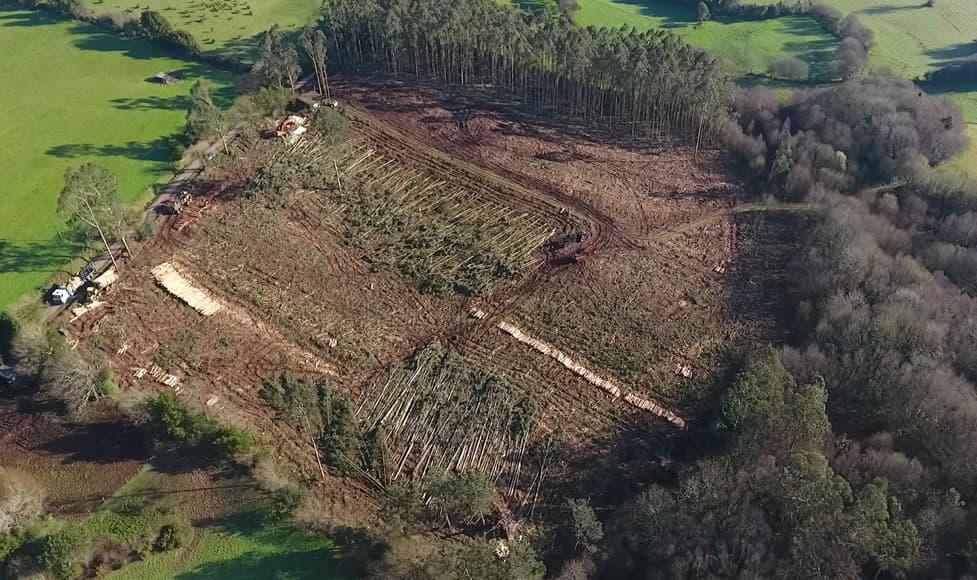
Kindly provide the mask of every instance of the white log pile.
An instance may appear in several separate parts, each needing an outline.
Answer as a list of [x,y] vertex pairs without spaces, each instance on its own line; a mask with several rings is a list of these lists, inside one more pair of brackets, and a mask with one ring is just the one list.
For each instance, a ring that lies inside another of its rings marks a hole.
[[222,304],[202,290],[196,288],[167,261],[152,269],[152,274],[160,285],[172,294],[179,298],[204,316],[210,316],[221,310]]
[[[552,358],[591,384],[601,389],[615,398],[619,398],[622,392],[621,388],[613,382],[598,375],[576,361],[568,354],[550,344],[530,336],[514,325],[503,320],[496,324],[497,328],[510,335],[518,341]],[[666,420],[679,429],[685,429],[687,423],[682,417],[650,400],[630,392],[624,396],[624,401],[637,408],[653,414]],[[472,317],[483,320],[487,314],[476,308],[472,308]]]
[[522,343],[530,346],[536,350],[551,357],[559,362],[565,367],[616,398],[621,396],[621,389],[613,383],[597,375],[585,367],[575,362],[569,355],[547,343],[534,338],[524,333],[517,327],[505,321],[500,321],[496,326]]

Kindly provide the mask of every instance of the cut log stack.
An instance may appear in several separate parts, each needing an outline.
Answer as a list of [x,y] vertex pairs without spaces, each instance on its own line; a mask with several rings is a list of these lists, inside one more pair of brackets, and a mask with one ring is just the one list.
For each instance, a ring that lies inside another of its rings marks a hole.
[[173,295],[179,298],[204,316],[210,316],[221,310],[222,304],[203,291],[196,288],[167,261],[152,269],[152,273],[159,284]]
[[[583,365],[574,360],[570,355],[550,344],[529,335],[516,326],[504,320],[497,323],[496,327],[508,334],[520,342],[552,358],[588,382],[606,392],[616,399],[621,397],[622,389],[613,382],[598,375]],[[687,425],[686,421],[675,413],[649,400],[632,393],[627,393],[624,397],[624,401],[637,408],[653,414],[666,420],[679,429],[685,429]],[[486,313],[474,307],[471,311],[473,317],[480,320],[486,318]]]

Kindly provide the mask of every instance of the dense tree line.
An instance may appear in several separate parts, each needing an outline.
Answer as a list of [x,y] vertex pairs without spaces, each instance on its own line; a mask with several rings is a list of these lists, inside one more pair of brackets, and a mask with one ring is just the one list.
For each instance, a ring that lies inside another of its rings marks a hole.
[[730,443],[725,455],[696,464],[675,489],[654,485],[624,507],[612,521],[612,539],[603,572],[606,577],[653,578],[858,578],[863,569],[872,577],[883,571],[896,575],[904,574],[917,560],[920,549],[920,535],[883,477],[869,477],[852,484],[833,466],[829,456],[830,427],[825,406],[828,396],[824,383],[816,378],[809,384],[798,384],[785,368],[777,352],[770,348],[755,355],[724,397],[719,429]]
[[579,28],[567,19],[543,12],[532,15],[486,0],[328,0],[323,7],[322,24],[330,43],[331,62],[341,69],[378,71],[389,75],[431,78],[449,85],[488,86],[531,105],[589,121],[608,121],[618,127],[645,127],[662,134],[675,134],[693,139],[710,134],[721,116],[729,81],[717,59],[689,46],[669,32]]
[[756,188],[792,199],[816,202],[823,215],[792,275],[799,341],[786,347],[755,352],[725,394],[718,418],[709,429],[722,446],[718,453],[682,469],[676,486],[652,485],[606,520],[607,539],[595,564],[603,577],[684,578],[971,578],[977,571],[977,395],[977,223],[975,183],[965,180],[947,181],[931,170],[963,147],[960,109],[945,99],[925,96],[910,82],[882,75],[797,95],[784,106],[763,91],[742,91],[733,99],[737,123],[730,145],[751,165]]
[[966,145],[965,124],[960,107],[947,97],[930,97],[909,81],[885,74],[846,82],[830,88],[799,92],[789,104],[781,105],[770,91],[763,89],[739,89],[734,92],[732,107],[737,120],[727,127],[730,146],[735,154],[754,167],[757,174],[793,199],[801,199],[810,193],[816,184],[834,191],[849,192],[867,184],[884,183],[898,178],[907,179],[923,174],[928,167],[944,162],[964,150]]

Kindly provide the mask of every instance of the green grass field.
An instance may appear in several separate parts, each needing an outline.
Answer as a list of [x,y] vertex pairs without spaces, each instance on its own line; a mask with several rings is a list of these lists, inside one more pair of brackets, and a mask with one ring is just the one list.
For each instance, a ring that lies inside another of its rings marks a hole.
[[194,528],[193,538],[189,543],[171,551],[147,554],[145,559],[129,563],[106,577],[116,580],[167,580],[175,578],[199,580],[223,579],[262,580],[276,578],[305,579],[333,579],[342,577],[334,546],[330,540],[304,535],[287,523],[270,518],[265,510],[266,499],[246,480],[222,478],[218,476],[203,478],[159,471],[146,466],[92,514],[84,519],[66,524],[59,533],[74,538],[81,554],[97,546],[102,538],[110,538],[124,545],[136,546],[153,539],[162,525],[196,514],[210,523]]
[[277,578],[325,580],[342,577],[336,572],[337,566],[331,545],[328,541],[308,537],[280,524],[269,524],[259,512],[240,512],[218,522],[213,526],[197,532],[198,538],[188,547],[154,556],[142,561],[129,564],[106,577],[112,580],[169,580],[175,578],[189,580],[221,580],[225,579],[262,580]]
[[575,15],[577,24],[609,27],[632,26],[637,29],[667,28],[691,44],[705,49],[723,58],[728,64],[732,72],[740,74],[765,73],[770,62],[786,56],[793,56],[808,62],[814,74],[828,63],[838,44],[838,40],[823,31],[815,21],[806,17],[788,17],[759,22],[750,22],[722,19],[706,22],[700,26],[694,10],[663,0],[577,0],[580,8]]
[[[699,26],[693,9],[664,0],[577,0],[580,8],[575,17],[578,24],[601,26],[632,26],[638,29],[669,28],[693,45],[704,48],[723,58],[735,74],[764,73],[771,61],[784,56],[793,56],[810,63],[812,75],[822,71],[832,57],[838,42],[811,19],[800,17],[781,18],[762,22],[741,22],[719,19]],[[870,53],[870,69],[886,69],[913,80],[945,64],[977,54],[977,0],[936,0],[933,7],[926,7],[924,0],[824,0],[846,14],[853,13],[875,32],[875,44]],[[973,82],[923,86],[928,92],[948,95],[960,104],[968,122],[977,123],[977,87]],[[781,0],[750,0],[751,4],[775,3]]]
[[212,50],[225,55],[248,58],[257,46],[257,37],[276,23],[287,29],[297,28],[313,22],[317,18],[321,2],[317,0],[146,0],[146,4],[132,4],[117,0],[98,0],[92,5],[98,13],[128,9],[135,14],[147,9],[159,11],[176,27],[187,31],[194,36],[205,50]]
[[[205,76],[228,88],[231,79],[199,65],[164,55],[150,43],[122,38],[87,26],[56,20],[46,13],[0,7],[0,119],[0,155],[3,179],[0,183],[0,309],[6,308],[23,295],[36,291],[49,277],[81,249],[59,238],[63,224],[55,212],[65,170],[90,160],[101,163],[118,173],[121,193],[127,201],[145,200],[152,184],[169,177],[174,155],[172,136],[182,131],[192,78]],[[191,78],[178,86],[163,86],[145,81],[157,72],[186,69]]]
[[[875,33],[875,42],[871,54],[871,64],[886,68],[904,77],[915,78],[947,62],[977,53],[977,3],[972,0],[934,0],[934,6],[927,7],[925,0],[823,0],[826,4],[831,5],[846,14],[853,13]],[[778,0],[763,0],[756,3],[774,3]]]

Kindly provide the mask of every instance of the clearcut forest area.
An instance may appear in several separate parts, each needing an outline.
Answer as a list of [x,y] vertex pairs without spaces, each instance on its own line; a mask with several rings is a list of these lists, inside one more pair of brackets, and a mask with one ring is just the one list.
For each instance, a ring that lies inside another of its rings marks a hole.
[[[55,211],[66,168],[95,160],[117,172],[121,197],[127,202],[146,201],[152,185],[168,178],[177,155],[175,135],[182,132],[192,79],[206,77],[223,86],[230,82],[229,75],[172,55],[147,41],[122,39],[115,34],[86,24],[67,22],[46,12],[24,10],[0,4],[0,74],[4,79],[0,97],[0,113],[5,121],[0,126],[0,150],[4,167],[0,198],[0,308],[7,308],[23,295],[34,291],[79,251],[78,245],[63,235],[65,226]],[[172,87],[148,82],[153,74],[185,70],[189,80]]]
[[324,0],[151,0],[145,5],[79,0],[20,0],[0,4],[0,167],[0,578],[46,580],[293,579],[440,580],[973,580],[977,575],[977,137],[971,94],[977,93],[977,9],[959,0],[784,2],[717,0]]

